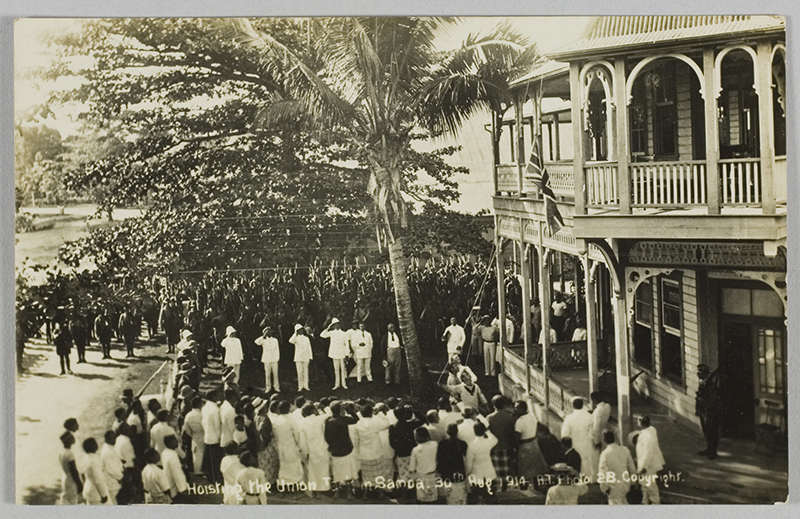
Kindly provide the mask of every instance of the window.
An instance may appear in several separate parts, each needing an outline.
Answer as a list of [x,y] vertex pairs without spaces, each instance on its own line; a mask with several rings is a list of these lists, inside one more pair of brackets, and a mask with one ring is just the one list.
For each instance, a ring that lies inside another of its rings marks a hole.
[[786,389],[785,380],[784,343],[783,330],[759,327],[757,332],[759,383],[759,389],[761,393],[783,395]]
[[654,77],[653,82],[654,136],[655,153],[659,158],[670,159],[677,159],[678,151],[676,86],[675,69],[674,63],[668,63],[657,68],[651,73]]
[[764,290],[741,288],[722,288],[722,310],[724,314],[733,315],[780,318],[784,317],[784,311],[783,304],[779,295],[774,290]]
[[635,362],[642,367],[653,370],[653,338],[652,334],[653,314],[653,286],[649,279],[640,284],[635,294],[634,317],[635,321],[633,339],[634,343],[633,354]]
[[647,155],[648,151],[647,140],[647,108],[646,103],[647,99],[645,81],[642,77],[634,82],[633,93],[633,99],[630,108],[631,154],[635,156],[640,155]]
[[684,372],[682,329],[682,293],[680,281],[667,277],[661,278],[660,289],[661,299],[660,303],[661,317],[660,350],[662,375],[682,385]]

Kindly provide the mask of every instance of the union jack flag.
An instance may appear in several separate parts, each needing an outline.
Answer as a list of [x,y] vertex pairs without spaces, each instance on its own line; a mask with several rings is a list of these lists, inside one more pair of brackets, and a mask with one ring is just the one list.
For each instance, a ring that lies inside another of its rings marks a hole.
[[555,235],[564,225],[563,217],[561,216],[553,190],[549,187],[549,176],[544,166],[539,150],[538,139],[534,138],[532,150],[525,172],[525,176],[534,181],[537,186],[544,196],[545,206],[546,222],[551,235]]

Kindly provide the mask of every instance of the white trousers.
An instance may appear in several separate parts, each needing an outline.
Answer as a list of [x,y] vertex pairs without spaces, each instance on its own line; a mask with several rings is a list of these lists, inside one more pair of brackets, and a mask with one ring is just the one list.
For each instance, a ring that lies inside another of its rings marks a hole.
[[642,504],[661,504],[660,499],[660,494],[659,489],[657,483],[653,482],[650,485],[644,484],[641,485],[642,495]]
[[371,364],[371,357],[367,358],[360,358],[356,359],[357,365],[357,381],[361,382],[363,376],[365,375],[369,381],[372,381]]
[[295,361],[297,377],[298,390],[309,390],[308,371],[309,361]]
[[347,388],[346,381],[347,374],[344,359],[331,359],[333,363],[334,371],[334,388],[338,388],[340,387]]
[[193,470],[196,475],[202,473],[202,467],[204,458],[205,450],[205,444],[203,439],[197,440],[193,439],[191,444],[192,452]]
[[265,390],[268,391],[273,387],[276,392],[280,392],[280,388],[278,376],[278,362],[270,362],[268,363],[264,363],[265,375]]

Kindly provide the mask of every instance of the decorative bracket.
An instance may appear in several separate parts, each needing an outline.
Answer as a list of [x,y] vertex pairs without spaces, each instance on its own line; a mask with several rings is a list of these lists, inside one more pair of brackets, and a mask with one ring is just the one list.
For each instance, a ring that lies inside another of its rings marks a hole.
[[632,324],[634,316],[634,305],[635,295],[639,285],[648,279],[660,275],[669,275],[676,269],[672,268],[636,267],[625,267],[626,297],[626,313],[628,317],[628,324]]
[[[788,307],[786,273],[780,272],[766,272],[746,271],[734,270],[733,272],[742,278],[759,281],[768,285],[780,296],[784,309],[784,316],[788,316]],[[784,325],[788,326],[788,318],[785,318]]]

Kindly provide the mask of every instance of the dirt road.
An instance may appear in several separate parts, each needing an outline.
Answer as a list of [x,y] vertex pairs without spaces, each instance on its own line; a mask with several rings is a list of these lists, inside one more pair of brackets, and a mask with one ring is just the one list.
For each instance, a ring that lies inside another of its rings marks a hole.
[[[79,438],[95,437],[102,446],[102,435],[114,421],[113,412],[120,402],[121,389],[130,388],[137,392],[168,357],[164,352],[166,346],[143,343],[137,349],[138,358],[124,359],[124,348],[115,342],[112,360],[102,360],[100,350],[94,343],[87,351],[87,363],[76,364],[77,356],[74,350],[72,356],[73,375],[59,376],[60,370],[58,359],[53,346],[41,340],[34,340],[26,348],[26,372],[17,379],[15,410],[16,434],[16,503],[39,504],[55,504],[60,490],[60,468],[58,457],[61,447],[59,439],[65,418],[76,417],[80,423]],[[169,371],[166,367],[153,381],[145,393],[157,393],[166,381]]]

